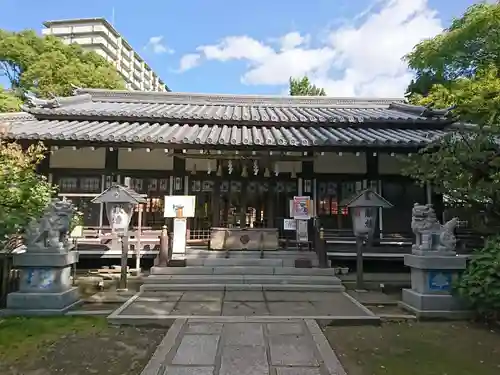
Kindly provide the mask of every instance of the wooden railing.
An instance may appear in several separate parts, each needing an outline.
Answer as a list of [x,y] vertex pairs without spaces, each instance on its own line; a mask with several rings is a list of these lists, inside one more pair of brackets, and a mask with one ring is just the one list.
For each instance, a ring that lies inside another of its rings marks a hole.
[[[408,233],[382,233],[381,238],[374,238],[368,247],[372,249],[372,250],[378,248],[380,252],[388,251],[392,248],[407,248],[408,254],[414,241],[414,234],[406,232]],[[486,235],[470,230],[462,228],[458,228],[455,233],[457,238],[457,252],[465,254],[469,253],[475,249],[484,246]],[[324,229],[324,238],[327,246],[344,245],[355,245],[356,241],[355,237],[351,230]]]

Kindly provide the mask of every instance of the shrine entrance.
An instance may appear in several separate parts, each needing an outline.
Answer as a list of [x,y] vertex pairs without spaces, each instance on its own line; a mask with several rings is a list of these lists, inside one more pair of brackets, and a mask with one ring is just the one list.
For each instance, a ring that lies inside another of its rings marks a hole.
[[230,228],[256,228],[273,227],[268,225],[269,214],[272,212],[272,200],[268,182],[236,180],[223,180],[220,184],[220,226],[224,226]]
[[283,220],[289,217],[289,202],[298,192],[296,174],[291,172],[280,173],[274,168],[275,163],[244,159],[222,160],[218,159],[216,168],[211,169],[210,173],[198,171],[190,174],[190,185],[189,194],[196,195],[196,208],[195,217],[189,222],[189,226],[192,239],[208,238],[210,228],[230,228],[234,229],[255,228],[276,228],[280,234],[281,239],[290,233],[284,233]]

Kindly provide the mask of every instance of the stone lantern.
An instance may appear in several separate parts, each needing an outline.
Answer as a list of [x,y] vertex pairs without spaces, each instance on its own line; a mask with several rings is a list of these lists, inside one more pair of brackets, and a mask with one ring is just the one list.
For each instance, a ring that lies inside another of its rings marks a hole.
[[379,208],[391,208],[393,205],[376,192],[370,189],[366,189],[354,195],[341,203],[350,210],[353,223],[353,229],[356,239],[356,265],[357,269],[356,288],[363,291],[363,247],[366,240],[371,239],[374,232]]
[[133,213],[134,207],[138,204],[146,202],[145,198],[132,189],[122,185],[114,184],[92,200],[93,203],[104,203],[106,212],[113,234],[117,235],[121,240],[122,253],[121,256],[121,266],[120,289],[125,290],[127,287],[127,276],[128,244],[128,229]]

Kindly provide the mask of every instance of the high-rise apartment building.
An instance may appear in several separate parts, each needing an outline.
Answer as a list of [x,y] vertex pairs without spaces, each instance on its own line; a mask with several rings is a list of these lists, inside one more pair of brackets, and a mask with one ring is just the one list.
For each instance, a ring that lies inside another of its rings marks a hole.
[[82,46],[86,51],[94,51],[115,65],[118,71],[125,80],[127,88],[131,90],[152,91],[170,91],[166,85],[114,27],[105,18],[87,18],[83,19],[76,19],[49,21],[42,23],[46,28],[42,30],[42,35],[52,35],[61,38],[67,43],[76,43]]

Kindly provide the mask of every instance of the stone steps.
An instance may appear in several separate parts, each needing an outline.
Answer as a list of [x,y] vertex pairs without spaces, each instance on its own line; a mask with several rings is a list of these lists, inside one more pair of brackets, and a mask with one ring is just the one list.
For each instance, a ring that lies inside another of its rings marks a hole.
[[331,268],[305,268],[283,267],[261,266],[217,266],[213,267],[207,266],[188,266],[186,267],[152,267],[150,271],[150,275],[279,275],[302,276],[335,276],[335,270]]
[[341,285],[340,279],[332,276],[314,276],[292,275],[252,275],[249,271],[247,274],[241,275],[151,275],[144,279],[144,284],[165,284],[169,285],[174,284],[263,284],[296,284],[319,285]]
[[[321,291],[340,292],[344,291],[341,281],[335,274],[334,269],[325,269],[315,268],[318,264],[317,257],[314,252],[302,251],[285,251],[281,250],[265,251],[262,259],[259,251],[232,251],[228,253],[224,251],[188,250],[185,255],[174,254],[174,259],[185,259],[187,267],[153,267],[150,271],[150,276],[144,279],[141,291],[154,292],[181,290],[199,291],[204,290],[254,290],[297,291],[303,292],[314,291]],[[311,261],[312,268],[295,268],[295,259],[307,259]]]
[[[289,258],[294,259],[299,258],[316,259],[316,253],[312,251],[281,250],[270,250],[262,252],[264,259],[280,259]],[[228,254],[226,251],[210,250],[197,250],[187,249],[186,254],[178,255],[183,258],[189,259],[198,258],[225,258]],[[259,259],[261,255],[261,251],[255,251],[239,250],[237,251],[229,251],[229,257],[232,258],[242,258]],[[173,257],[178,256],[175,253]]]
[[238,266],[253,267],[251,266],[270,267],[283,267],[284,263],[282,259],[266,259],[232,258],[195,258],[191,259],[187,258],[186,261],[186,266],[200,266],[217,267]]
[[150,295],[157,293],[161,295],[162,292],[180,291],[264,291],[311,292],[344,292],[345,288],[341,285],[301,284],[230,284],[223,283],[217,284],[163,284],[143,284],[140,289],[141,292]]

